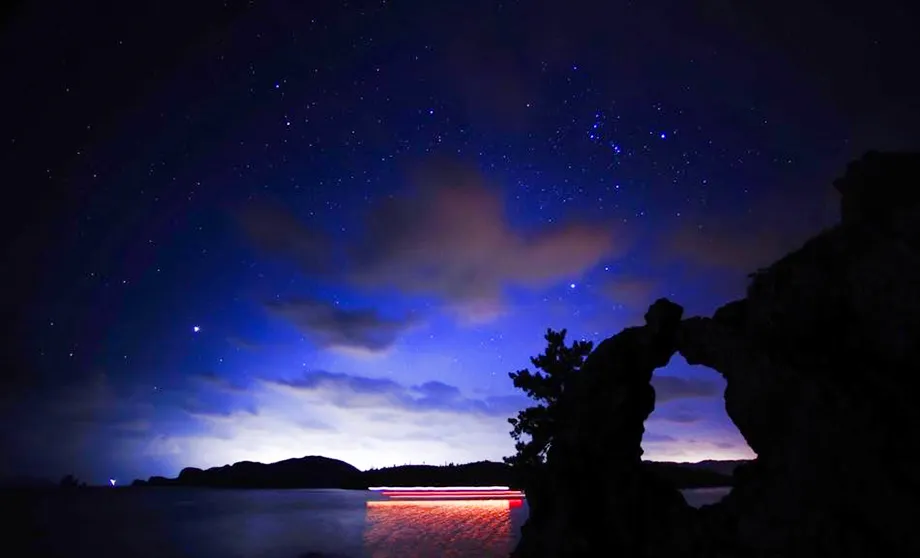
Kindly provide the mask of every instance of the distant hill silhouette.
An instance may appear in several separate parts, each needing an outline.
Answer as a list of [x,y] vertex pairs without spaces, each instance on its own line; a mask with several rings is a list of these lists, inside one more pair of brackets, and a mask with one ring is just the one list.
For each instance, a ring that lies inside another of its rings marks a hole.
[[713,460],[706,460],[694,463],[677,463],[683,467],[699,470],[707,470],[731,477],[739,466],[750,462],[750,460],[725,460],[721,461]]
[[132,486],[187,486],[245,488],[328,488],[361,489],[366,488],[360,470],[343,461],[319,456],[300,457],[268,464],[246,461],[205,470],[189,467],[182,470],[177,478],[152,477],[147,481],[135,480]]
[[[377,486],[516,486],[510,466],[503,463],[486,461],[438,466],[428,465],[405,465],[362,471],[343,461],[319,456],[308,456],[267,464],[246,461],[204,470],[192,467],[184,468],[175,479],[156,476],[146,480],[135,480],[132,486],[172,486],[240,488],[323,488],[364,489]],[[731,486],[731,472],[741,461],[708,461],[698,463],[644,462],[649,471],[669,484],[679,489],[700,487]]]

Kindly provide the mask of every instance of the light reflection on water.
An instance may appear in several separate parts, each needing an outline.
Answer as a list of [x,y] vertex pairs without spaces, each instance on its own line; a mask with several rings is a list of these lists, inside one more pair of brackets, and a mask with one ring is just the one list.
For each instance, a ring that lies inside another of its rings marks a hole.
[[[16,491],[0,494],[0,512],[6,520],[5,545],[17,551],[9,556],[123,558],[300,558],[306,555],[345,558],[506,558],[520,536],[520,529],[528,514],[527,500],[382,500],[379,494],[360,491],[326,490],[219,490],[174,488],[150,489],[95,489],[72,491]],[[689,503],[696,506],[716,501],[727,493],[728,488],[683,491]]]
[[369,558],[427,558],[432,557],[455,558],[473,556],[485,558],[492,557],[507,557],[513,547],[514,537],[512,533],[512,509],[522,506],[521,500],[453,500],[449,501],[367,501],[367,524],[364,535],[365,547]]

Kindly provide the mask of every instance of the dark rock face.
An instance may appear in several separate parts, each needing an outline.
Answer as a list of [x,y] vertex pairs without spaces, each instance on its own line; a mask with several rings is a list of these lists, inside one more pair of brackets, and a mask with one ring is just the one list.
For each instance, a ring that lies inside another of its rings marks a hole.
[[[562,423],[548,457],[546,472],[530,501],[531,515],[514,556],[518,558],[612,556],[647,557],[920,556],[920,533],[913,525],[912,505],[920,495],[920,485],[911,460],[920,427],[920,407],[913,401],[915,380],[920,366],[920,190],[907,186],[920,181],[920,155],[870,153],[849,167],[847,175],[835,183],[842,194],[842,224],[807,241],[801,248],[754,275],[746,298],[723,306],[713,317],[681,319],[681,307],[662,298],[649,309],[645,326],[626,329],[597,346],[561,403]],[[655,406],[650,380],[654,369],[665,365],[676,351],[690,363],[708,366],[726,377],[725,409],[759,459],[735,469],[733,492],[720,503],[694,511],[676,490],[662,484],[640,466],[643,423]]]

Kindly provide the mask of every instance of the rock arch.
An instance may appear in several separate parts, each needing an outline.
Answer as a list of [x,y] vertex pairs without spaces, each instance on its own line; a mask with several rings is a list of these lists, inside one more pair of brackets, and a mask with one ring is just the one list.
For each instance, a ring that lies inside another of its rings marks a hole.
[[[560,421],[542,480],[527,488],[531,514],[514,557],[577,558],[602,555],[639,557],[920,555],[920,540],[909,518],[920,488],[910,455],[920,439],[920,411],[911,398],[920,360],[920,190],[905,187],[903,176],[920,177],[920,155],[870,153],[849,167],[847,175],[835,183],[842,195],[842,224],[807,241],[800,249],[753,275],[746,298],[723,306],[711,317],[683,318],[683,308],[665,299],[656,301],[645,315],[645,326],[628,328],[599,344],[560,402]],[[645,421],[654,408],[655,394],[650,382],[655,369],[665,366],[677,351],[691,364],[707,366],[726,378],[725,410],[758,458],[735,472],[735,489],[718,504],[695,510],[678,493],[641,467],[641,442]]]

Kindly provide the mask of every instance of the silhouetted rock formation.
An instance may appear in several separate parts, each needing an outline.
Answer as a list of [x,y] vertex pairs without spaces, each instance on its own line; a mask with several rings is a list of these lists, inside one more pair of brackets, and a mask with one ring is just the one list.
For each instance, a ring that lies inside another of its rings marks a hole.
[[86,483],[78,480],[75,476],[71,474],[67,474],[60,480],[59,485],[60,488],[68,489],[85,487]]
[[188,486],[242,488],[333,488],[362,489],[366,487],[362,479],[362,472],[346,462],[319,456],[308,456],[266,464],[246,461],[205,470],[189,467],[182,470],[176,479],[169,479],[162,477],[151,477],[144,485],[135,481],[134,486]]
[[[920,538],[911,513],[920,491],[911,457],[918,440],[920,413],[913,388],[920,360],[920,188],[920,155],[871,153],[849,167],[847,175],[835,183],[841,194],[842,224],[813,237],[799,249],[753,275],[746,298],[723,306],[710,318],[682,319],[681,307],[662,298],[649,308],[645,326],[627,329],[599,344],[560,403],[562,421],[548,456],[545,476],[536,487],[527,487],[531,513],[514,556],[519,558],[611,556],[638,557],[920,556]],[[726,377],[725,410],[759,458],[734,470],[734,490],[720,503],[694,511],[679,494],[640,465],[643,423],[654,407],[655,394],[650,382],[653,370],[666,364],[676,351],[690,363],[708,366]]]
[[[244,462],[204,470],[192,467],[183,469],[176,479],[154,476],[147,480],[136,479],[131,487],[168,486],[239,488],[327,488],[360,489],[381,486],[515,486],[511,467],[504,463],[486,461],[439,466],[425,465],[406,465],[361,471],[342,461],[313,456],[267,464]],[[706,463],[645,462],[644,467],[673,488],[729,486],[732,478],[724,473],[725,467],[734,467],[737,462],[723,462],[714,461]]]

